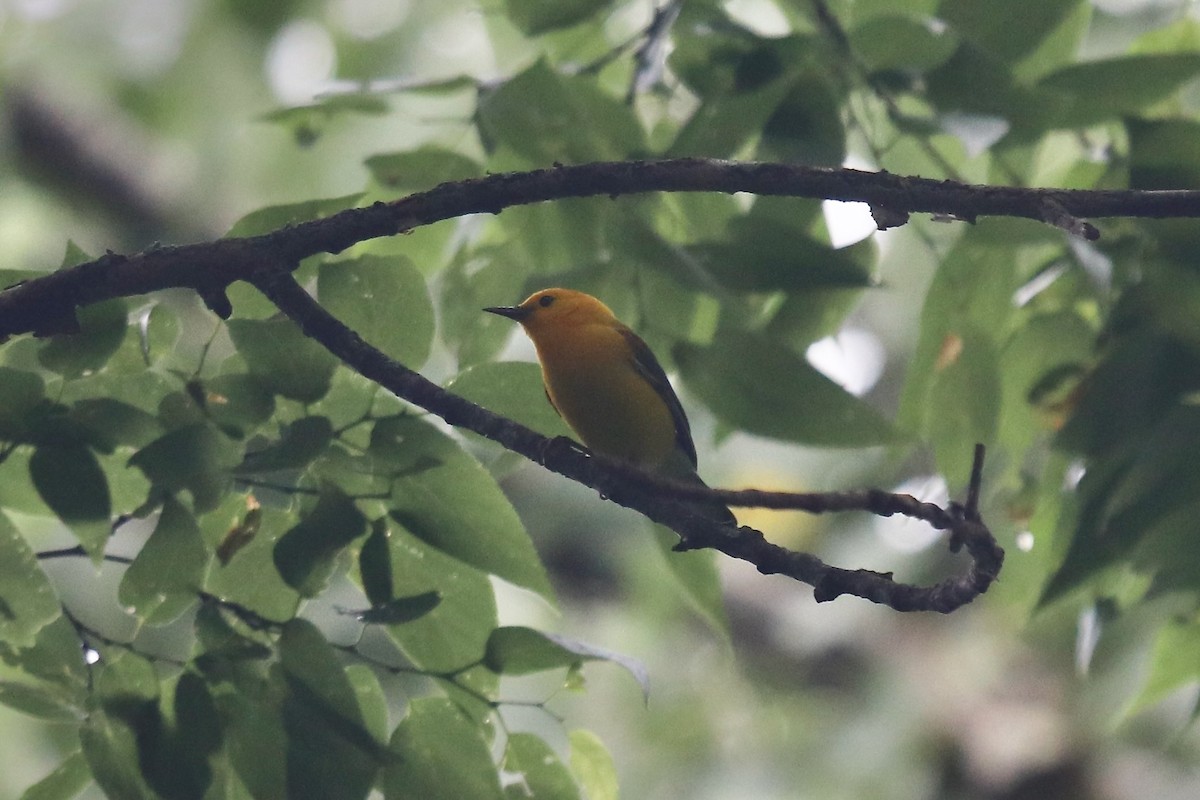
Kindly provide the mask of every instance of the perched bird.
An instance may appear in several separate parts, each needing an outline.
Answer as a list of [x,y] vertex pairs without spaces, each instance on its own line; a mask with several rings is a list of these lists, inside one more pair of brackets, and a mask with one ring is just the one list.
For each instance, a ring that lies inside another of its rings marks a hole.
[[[546,395],[554,408],[589,449],[630,462],[652,472],[704,485],[696,472],[697,457],[686,414],[665,373],[646,343],[616,317],[604,303],[586,293],[553,287],[536,292],[518,305],[483,309],[519,322],[534,344],[541,367]],[[692,505],[704,517],[728,524],[737,524],[732,512],[719,501],[698,501]]]

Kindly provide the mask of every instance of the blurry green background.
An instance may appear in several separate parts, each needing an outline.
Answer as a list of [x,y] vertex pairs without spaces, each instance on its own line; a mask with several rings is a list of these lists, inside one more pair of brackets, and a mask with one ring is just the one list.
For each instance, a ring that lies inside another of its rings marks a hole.
[[[1120,609],[1079,596],[1033,613],[1046,579],[1065,552],[1033,537],[1012,483],[1023,454],[1000,451],[989,493],[986,512],[1009,554],[1000,582],[984,599],[948,617],[900,614],[852,597],[817,606],[808,588],[721,558],[729,634],[707,623],[669,580],[650,530],[636,516],[526,464],[503,463],[496,449],[471,441],[471,449],[496,468],[546,562],[562,603],[561,617],[531,595],[498,582],[501,622],[555,630],[644,661],[652,681],[649,704],[623,669],[589,664],[583,693],[562,691],[560,676],[505,680],[504,698],[544,701],[571,726],[594,730],[612,752],[625,798],[1191,798],[1200,793],[1192,686],[1130,714],[1150,672],[1156,631],[1166,618],[1191,606],[1168,594]],[[645,29],[655,9],[650,2],[598,4],[583,24],[546,33],[512,23],[529,4],[352,0],[255,2],[178,0],[0,0],[0,269],[49,270],[61,263],[68,240],[92,254],[219,237],[244,215],[265,206],[369,191],[387,198],[458,176],[446,161],[387,183],[363,164],[369,157],[432,145],[486,162],[489,171],[547,165],[560,150],[564,161],[633,155],[583,146],[587,130],[566,130],[564,145],[495,148],[479,135],[475,115],[496,87],[542,58],[562,74],[593,64],[596,85],[619,101],[633,74],[631,51],[604,56]],[[814,59],[814,85],[852,86],[830,94],[831,137],[814,116],[791,148],[761,149],[731,122],[756,107],[716,109],[708,121],[694,119],[705,71],[727,62],[713,42],[827,34],[807,1],[732,0],[681,18],[678,48],[664,81],[638,100],[650,152],[794,158],[942,177],[1041,184],[1095,185],[1079,176],[1128,144],[1111,132],[1042,129],[993,157],[989,109],[938,116],[939,130],[896,124],[928,113],[918,85],[886,81],[933,71],[949,58],[904,26],[871,30],[887,3],[831,2],[861,56],[905,68],[891,71],[827,55]],[[824,212],[835,247],[871,236],[876,252],[860,251],[876,287],[846,298],[849,317],[807,357],[890,418],[896,415],[919,337],[922,303],[937,266],[967,226],[918,218],[902,228],[875,234],[865,209],[830,204]],[[819,449],[755,437],[716,417],[681,388],[695,428],[702,473],[713,485],[822,491],[876,485],[944,503],[946,462],[970,460],[969,434],[953,458],[926,448]],[[1013,69],[1033,76],[1044,63],[1119,55],[1152,40],[1190,53],[1200,48],[1192,3],[1098,1],[1046,4],[1053,19],[1011,17],[1013,48],[1027,23],[1038,49]],[[855,514],[825,518],[743,511],[738,515],[784,545],[813,551],[837,565],[895,571],[904,580],[933,581],[965,565],[919,524]],[[675,285],[658,274],[631,281],[628,272],[562,273],[587,264],[544,263],[492,281],[486,304],[515,303],[529,283],[568,277],[598,291],[662,352],[674,330],[655,327],[655,287]],[[0,705],[0,797],[15,797],[75,747],[72,733]],[[116,639],[129,629],[114,599],[119,568],[55,562],[46,566],[63,595],[94,612]],[[435,298],[457,290],[441,270],[455,248],[486,223],[472,218],[423,230],[388,246],[416,260]],[[525,226],[521,248],[497,249],[499,262],[538,259],[542,209],[505,212],[505,221]],[[517,704],[503,710],[512,730],[533,730],[561,749],[566,729],[544,711]],[[964,3],[899,3],[911,19],[952,18],[966,31],[989,13]],[[422,372],[441,382],[456,375],[463,353],[442,342]],[[484,348],[527,361],[533,353],[521,337],[497,326]],[[1037,227],[985,220],[976,231],[996,241]],[[1039,230],[1025,244],[1081,249],[1087,246]],[[1181,107],[1193,108],[1197,85],[1181,79],[1170,87]],[[745,34],[701,29],[698,19],[710,12]],[[591,246],[582,240],[544,248],[553,257]],[[898,119],[879,98],[908,102]],[[844,136],[845,155],[827,144]]]

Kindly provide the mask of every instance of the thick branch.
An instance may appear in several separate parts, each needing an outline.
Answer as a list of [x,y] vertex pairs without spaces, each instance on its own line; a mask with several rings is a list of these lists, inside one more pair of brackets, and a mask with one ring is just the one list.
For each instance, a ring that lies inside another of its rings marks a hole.
[[969,221],[982,216],[1015,216],[1046,222],[1086,235],[1095,230],[1081,219],[1088,217],[1200,217],[1200,191],[1068,190],[984,186],[851,170],[690,158],[658,161],[595,163],[497,175],[451,183],[389,203],[379,203],[253,237],[155,249],[129,256],[110,254],[89,263],[36,278],[0,292],[0,341],[22,332],[43,335],[73,331],[75,308],[103,300],[176,287],[195,288],[218,313],[229,314],[222,301],[224,288],[236,280],[249,280],[256,270],[273,263],[294,263],[319,253],[337,253],[357,243],[468,214],[501,212],[504,208],[566,198],[666,191],[745,193],[865,202],[899,220],[907,213],[931,213]]
[[[999,572],[1004,554],[981,522],[956,509],[948,511],[910,497],[876,491],[804,495],[758,492],[725,492],[671,483],[614,461],[587,453],[565,440],[552,440],[444,390],[371,346],[316,303],[284,270],[259,273],[253,281],[280,309],[351,368],[397,395],[435,414],[453,426],[474,431],[566,477],[598,490],[602,495],[678,532],[682,548],[712,548],[754,564],[763,574],[782,574],[813,585],[817,601],[831,600],[843,594],[853,594],[903,611],[930,610],[948,613],[985,592]],[[951,546],[965,545],[974,562],[966,574],[926,588],[896,583],[889,574],[832,567],[811,554],[792,552],[766,541],[760,532],[744,526],[736,530],[694,515],[686,503],[672,502],[671,496],[713,496],[736,505],[763,505],[825,511],[858,508],[885,515],[901,513],[927,520],[937,528],[952,530]],[[980,470],[973,470],[973,482],[977,482]]]

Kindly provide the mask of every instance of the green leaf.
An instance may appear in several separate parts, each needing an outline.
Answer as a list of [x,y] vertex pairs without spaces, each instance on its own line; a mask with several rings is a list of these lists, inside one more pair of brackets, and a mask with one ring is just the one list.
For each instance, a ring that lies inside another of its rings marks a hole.
[[120,445],[142,447],[164,432],[162,426],[157,418],[135,406],[108,397],[100,397],[93,399],[81,399],[72,405],[69,414],[71,420],[83,426],[109,451]]
[[[229,601],[235,602],[271,620],[285,620],[294,616],[300,600],[299,594],[285,583],[274,563],[275,545],[288,528],[295,524],[296,514],[267,507],[254,512],[259,515],[257,532],[249,541],[241,546],[227,564],[214,566],[208,573],[207,590]],[[228,495],[220,507],[202,517],[200,521],[205,540],[213,548],[227,537],[232,528],[243,525],[248,511],[245,495]]]
[[0,680],[0,704],[8,706],[32,717],[50,722],[77,724],[83,715],[82,709],[64,697],[62,692],[54,687],[41,684],[14,681]]
[[501,768],[507,773],[515,773],[523,776],[523,782],[510,784],[505,792],[510,799],[531,798],[535,800],[579,800],[580,792],[571,774],[559,759],[557,755],[543,739],[530,733],[514,733],[509,735]]
[[955,354],[936,369],[925,408],[926,416],[922,429],[933,445],[939,472],[945,476],[951,487],[965,486],[969,480],[973,457],[973,443],[992,444],[996,433],[1002,389],[998,372],[997,355],[989,340],[983,335],[964,329],[951,346]]
[[355,206],[362,197],[362,193],[355,193],[346,196],[265,207],[249,213],[237,221],[226,235],[227,238],[246,237],[264,234],[287,226],[324,218]]
[[569,732],[570,754],[570,767],[579,784],[583,788],[588,800],[619,800],[619,788],[616,770],[611,756],[599,737],[587,730],[576,729]]
[[441,597],[438,605],[426,615],[402,625],[390,626],[387,630],[389,636],[415,665],[432,672],[442,672],[460,669],[478,660],[490,633],[496,626],[496,606],[491,582],[486,574],[474,569],[430,546],[403,529],[393,528],[388,537],[395,594],[412,596],[434,591]]
[[649,676],[644,665],[636,659],[559,635],[521,626],[510,626],[495,629],[488,639],[483,664],[497,674],[520,675],[553,669],[573,667],[585,661],[607,660],[625,668],[638,683],[647,702],[649,697]]
[[428,358],[434,333],[434,310],[424,279],[408,259],[401,256],[388,257],[364,256],[356,259],[322,264],[318,273],[317,295],[328,310],[365,339],[394,359],[413,369],[419,369]]
[[203,587],[210,556],[201,537],[200,530],[192,514],[176,498],[168,497],[165,501],[155,529],[123,576],[118,593],[120,603],[149,625],[162,625],[174,621],[196,602],[197,593]]
[[333,650],[316,628],[306,620],[294,619],[285,624],[279,647],[281,663],[288,689],[283,705],[283,716],[287,733],[287,775],[288,797],[356,800],[365,797],[374,781],[385,748],[365,729],[357,695]]
[[857,447],[888,443],[896,440],[897,436],[890,424],[873,409],[822,374],[800,357],[771,340],[754,334],[731,330],[718,333],[712,345],[704,347],[683,343],[676,346],[674,355],[686,385],[722,420],[749,433],[818,446]]
[[382,605],[392,600],[394,593],[389,537],[390,531],[385,520],[373,520],[371,524],[372,531],[364,543],[359,554],[359,568],[361,583],[368,600],[373,607]]
[[12,646],[22,648],[33,646],[40,631],[61,615],[60,603],[47,577],[39,566],[33,550],[8,517],[0,512],[0,641]]
[[217,376],[196,385],[204,401],[204,407],[213,422],[230,435],[239,438],[271,417],[275,409],[275,397],[258,378],[247,374],[228,374]]
[[[413,533],[448,554],[479,569],[536,592],[553,603],[553,593],[543,567],[513,507],[484,468],[451,439],[423,420],[406,417],[381,420],[373,428],[369,453],[397,477],[392,490],[392,516]],[[414,472],[414,466],[434,465]]]
[[30,475],[40,497],[73,532],[87,551],[97,563],[108,539],[111,521],[111,501],[106,477],[93,452],[82,445],[42,445],[35,450],[29,462]]
[[477,115],[478,125],[485,139],[501,143],[532,163],[547,166],[555,162],[572,163],[621,159],[644,148],[641,126],[631,110],[601,90],[591,78],[562,76],[543,61],[539,61],[480,99]]
[[24,417],[41,404],[44,399],[44,382],[38,373],[0,366],[0,438],[16,440],[25,438],[27,425]]
[[413,701],[408,713],[393,733],[390,748],[396,757],[383,771],[382,786],[386,800],[499,800],[504,797],[496,768],[492,761],[488,744],[479,728],[450,699],[426,696]]
[[372,667],[362,663],[345,666],[345,674],[355,695],[365,730],[369,732],[375,742],[386,742],[389,738],[389,702],[378,677]]
[[535,36],[554,30],[568,27],[583,22],[611,4],[609,0],[504,0],[508,19],[527,36]]
[[1200,186],[1200,122],[1182,119],[1148,120],[1134,118],[1124,121],[1129,135],[1130,189],[1188,189]]
[[1086,4],[1079,0],[1009,0],[1004,3],[980,3],[973,0],[943,0],[936,15],[951,25],[956,32],[996,57],[1010,63],[1016,62],[1034,52],[1045,39],[1053,34],[1057,26],[1063,24],[1077,7]]
[[1061,102],[1056,105],[1053,118],[1058,127],[1085,127],[1107,120],[1135,113],[1168,97],[1195,78],[1200,68],[1200,54],[1150,54],[1109,59],[1069,65],[1047,76],[1038,83],[1038,88],[1061,94]]
[[158,796],[147,783],[139,767],[139,752],[135,733],[123,719],[101,710],[91,713],[80,728],[79,735],[83,753],[96,782],[108,797],[126,800],[157,800]]
[[155,304],[138,318],[138,329],[143,359],[148,366],[164,361],[173,354],[180,332],[180,323],[177,315],[164,304],[160,302]]
[[723,636],[729,636],[729,624],[725,609],[720,576],[717,566],[716,552],[708,550],[695,550],[677,552],[672,549],[679,541],[679,536],[674,532],[656,525],[654,529],[655,540],[665,559],[665,565],[675,580],[689,606],[699,614],[715,631]]
[[848,33],[851,49],[869,72],[900,70],[924,72],[936,67],[948,60],[960,43],[954,31],[935,24],[932,19],[889,14],[873,17]]
[[[268,672],[248,671],[237,673],[230,689],[215,695],[214,700],[225,723],[223,727],[226,743],[224,749],[230,763],[251,797],[258,798],[281,798],[289,796],[288,763],[289,734],[281,709],[288,691],[282,668],[276,666]],[[292,730],[298,737],[302,734],[297,730]]]
[[841,167],[846,156],[846,132],[843,126],[840,108],[843,99],[831,84],[826,72],[822,68],[806,70],[793,80],[787,93],[780,101],[764,124],[758,151],[760,158],[791,163],[801,163],[813,166]]
[[113,354],[120,348],[128,329],[126,303],[119,298],[86,306],[75,311],[79,326],[78,333],[57,335],[44,343],[38,353],[38,361],[46,368],[67,378],[77,378],[103,368]]
[[732,221],[726,241],[703,242],[689,247],[688,252],[703,260],[709,273],[725,286],[738,292],[763,292],[779,290],[787,292],[808,291],[823,288],[863,288],[873,284],[871,269],[860,262],[867,260],[856,256],[865,250],[871,252],[871,244],[836,250],[805,235],[788,224],[758,216],[748,216]]
[[441,595],[436,590],[412,596],[396,598],[354,614],[357,619],[368,624],[380,624],[399,625],[419,619],[434,610],[441,602]]
[[667,152],[669,157],[729,157],[735,155],[747,142],[761,133],[792,89],[792,75],[786,72],[781,62],[770,81],[750,87],[734,86],[729,92],[715,93],[705,99],[688,120]]
[[5,664],[19,671],[20,687],[10,687],[9,696],[27,701],[23,710],[34,711],[40,716],[63,720],[68,714],[77,720],[90,695],[90,673],[80,654],[80,643],[75,629],[65,616],[60,616],[40,629],[33,647],[18,649],[0,640],[0,656]]
[[546,397],[539,366],[531,362],[489,362],[467,368],[446,385],[446,389],[496,413],[521,423],[548,437],[573,435]]
[[234,471],[239,475],[267,473],[280,470],[301,470],[325,452],[333,437],[333,430],[329,419],[322,416],[307,416],[288,424],[283,430],[278,440],[271,442],[264,447],[247,452],[242,462]]
[[238,351],[244,358],[252,374],[273,393],[309,404],[319,399],[329,390],[333,372],[337,364],[335,357],[314,340],[304,335],[294,323],[284,317],[270,320],[229,320],[228,325],[230,334]]
[[306,597],[312,597],[324,590],[333,572],[337,557],[348,544],[366,531],[366,521],[352,499],[333,487],[324,487],[315,507],[280,539],[274,548],[274,563],[285,582]]
[[483,168],[476,161],[462,154],[433,145],[426,145],[411,151],[376,155],[368,158],[364,163],[374,180],[390,189],[416,191],[428,189],[445,182],[462,181],[483,175]]
[[92,773],[82,752],[77,750],[68,755],[54,770],[36,783],[25,790],[19,800],[70,800],[82,792],[92,781]]
[[1046,264],[1047,255],[1060,253],[1061,241],[1043,242],[1042,231],[1012,220],[984,222],[966,232],[943,259],[926,294],[921,314],[920,339],[911,363],[897,419],[905,429],[926,436],[931,433],[926,427],[933,419],[926,410],[933,397],[931,388],[941,366],[950,363],[956,347],[972,332],[986,332],[994,337],[993,342],[1001,341],[1014,313],[1013,294],[1025,279],[1020,267]]
[[1056,445],[1067,451],[1090,456],[1099,456],[1143,439],[1174,408],[1189,382],[1188,377],[1196,367],[1196,356],[1177,342],[1157,335],[1139,333],[1121,338],[1111,343],[1105,357],[1088,376],[1085,388],[1070,417],[1056,439]]
[[227,437],[208,424],[201,423],[177,429],[153,441],[134,454],[129,460],[129,465],[138,468],[159,492],[170,493],[187,490],[193,494],[195,509],[200,511],[211,509],[220,502],[222,493],[228,484],[228,471],[238,464],[242,457],[241,448]]
[[1156,704],[1181,687],[1200,680],[1200,623],[1195,620],[1177,620],[1163,626],[1157,636],[1150,661],[1150,672],[1141,691],[1126,711],[1127,716]]
[[389,109],[387,102],[376,93],[335,93],[309,105],[277,109],[262,116],[262,121],[276,123],[290,128],[298,146],[311,147],[337,117],[354,115],[375,116],[385,115]]

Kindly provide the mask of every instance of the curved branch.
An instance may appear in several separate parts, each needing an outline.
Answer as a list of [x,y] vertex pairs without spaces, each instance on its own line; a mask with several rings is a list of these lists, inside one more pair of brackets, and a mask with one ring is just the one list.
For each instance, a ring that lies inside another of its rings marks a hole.
[[1200,190],[1066,190],[974,185],[882,173],[770,163],[742,163],[696,158],[657,161],[605,162],[501,174],[447,184],[391,202],[353,209],[258,236],[154,249],[128,256],[109,253],[94,261],[39,277],[0,291],[0,342],[16,334],[48,335],[76,330],[74,308],[100,301],[170,288],[193,288],[221,315],[230,313],[224,289],[236,280],[249,280],[265,265],[290,263],[321,253],[336,253],[365,240],[399,234],[427,224],[475,213],[498,213],[508,207],[567,198],[659,192],[742,192],[766,195],[864,202],[892,221],[910,213],[928,213],[970,221],[982,216],[1012,216],[1046,222],[1086,236],[1099,235],[1084,217],[1200,217]]
[[[545,438],[529,428],[495,414],[445,390],[377,350],[321,307],[284,269],[256,274],[253,282],[293,321],[350,367],[400,397],[435,414],[453,426],[474,431],[559,474],[600,491],[602,495],[674,530],[682,538],[678,549],[712,548],[755,565],[763,574],[782,574],[812,585],[819,603],[849,593],[903,611],[928,610],[949,613],[986,591],[998,575],[1004,554],[972,508],[952,507],[948,510],[906,496],[877,491],[813,494],[723,491],[675,483],[643,472],[624,463],[591,454],[567,440]],[[812,512],[861,509],[883,515],[904,514],[922,519],[937,528],[951,530],[950,549],[965,545],[974,562],[965,574],[927,588],[894,582],[890,574],[832,567],[811,554],[790,551],[766,541],[760,532],[745,526],[735,529],[695,515],[686,504],[671,500],[695,496],[714,497],[731,504],[804,509]],[[977,497],[983,450],[978,448],[969,497]]]

